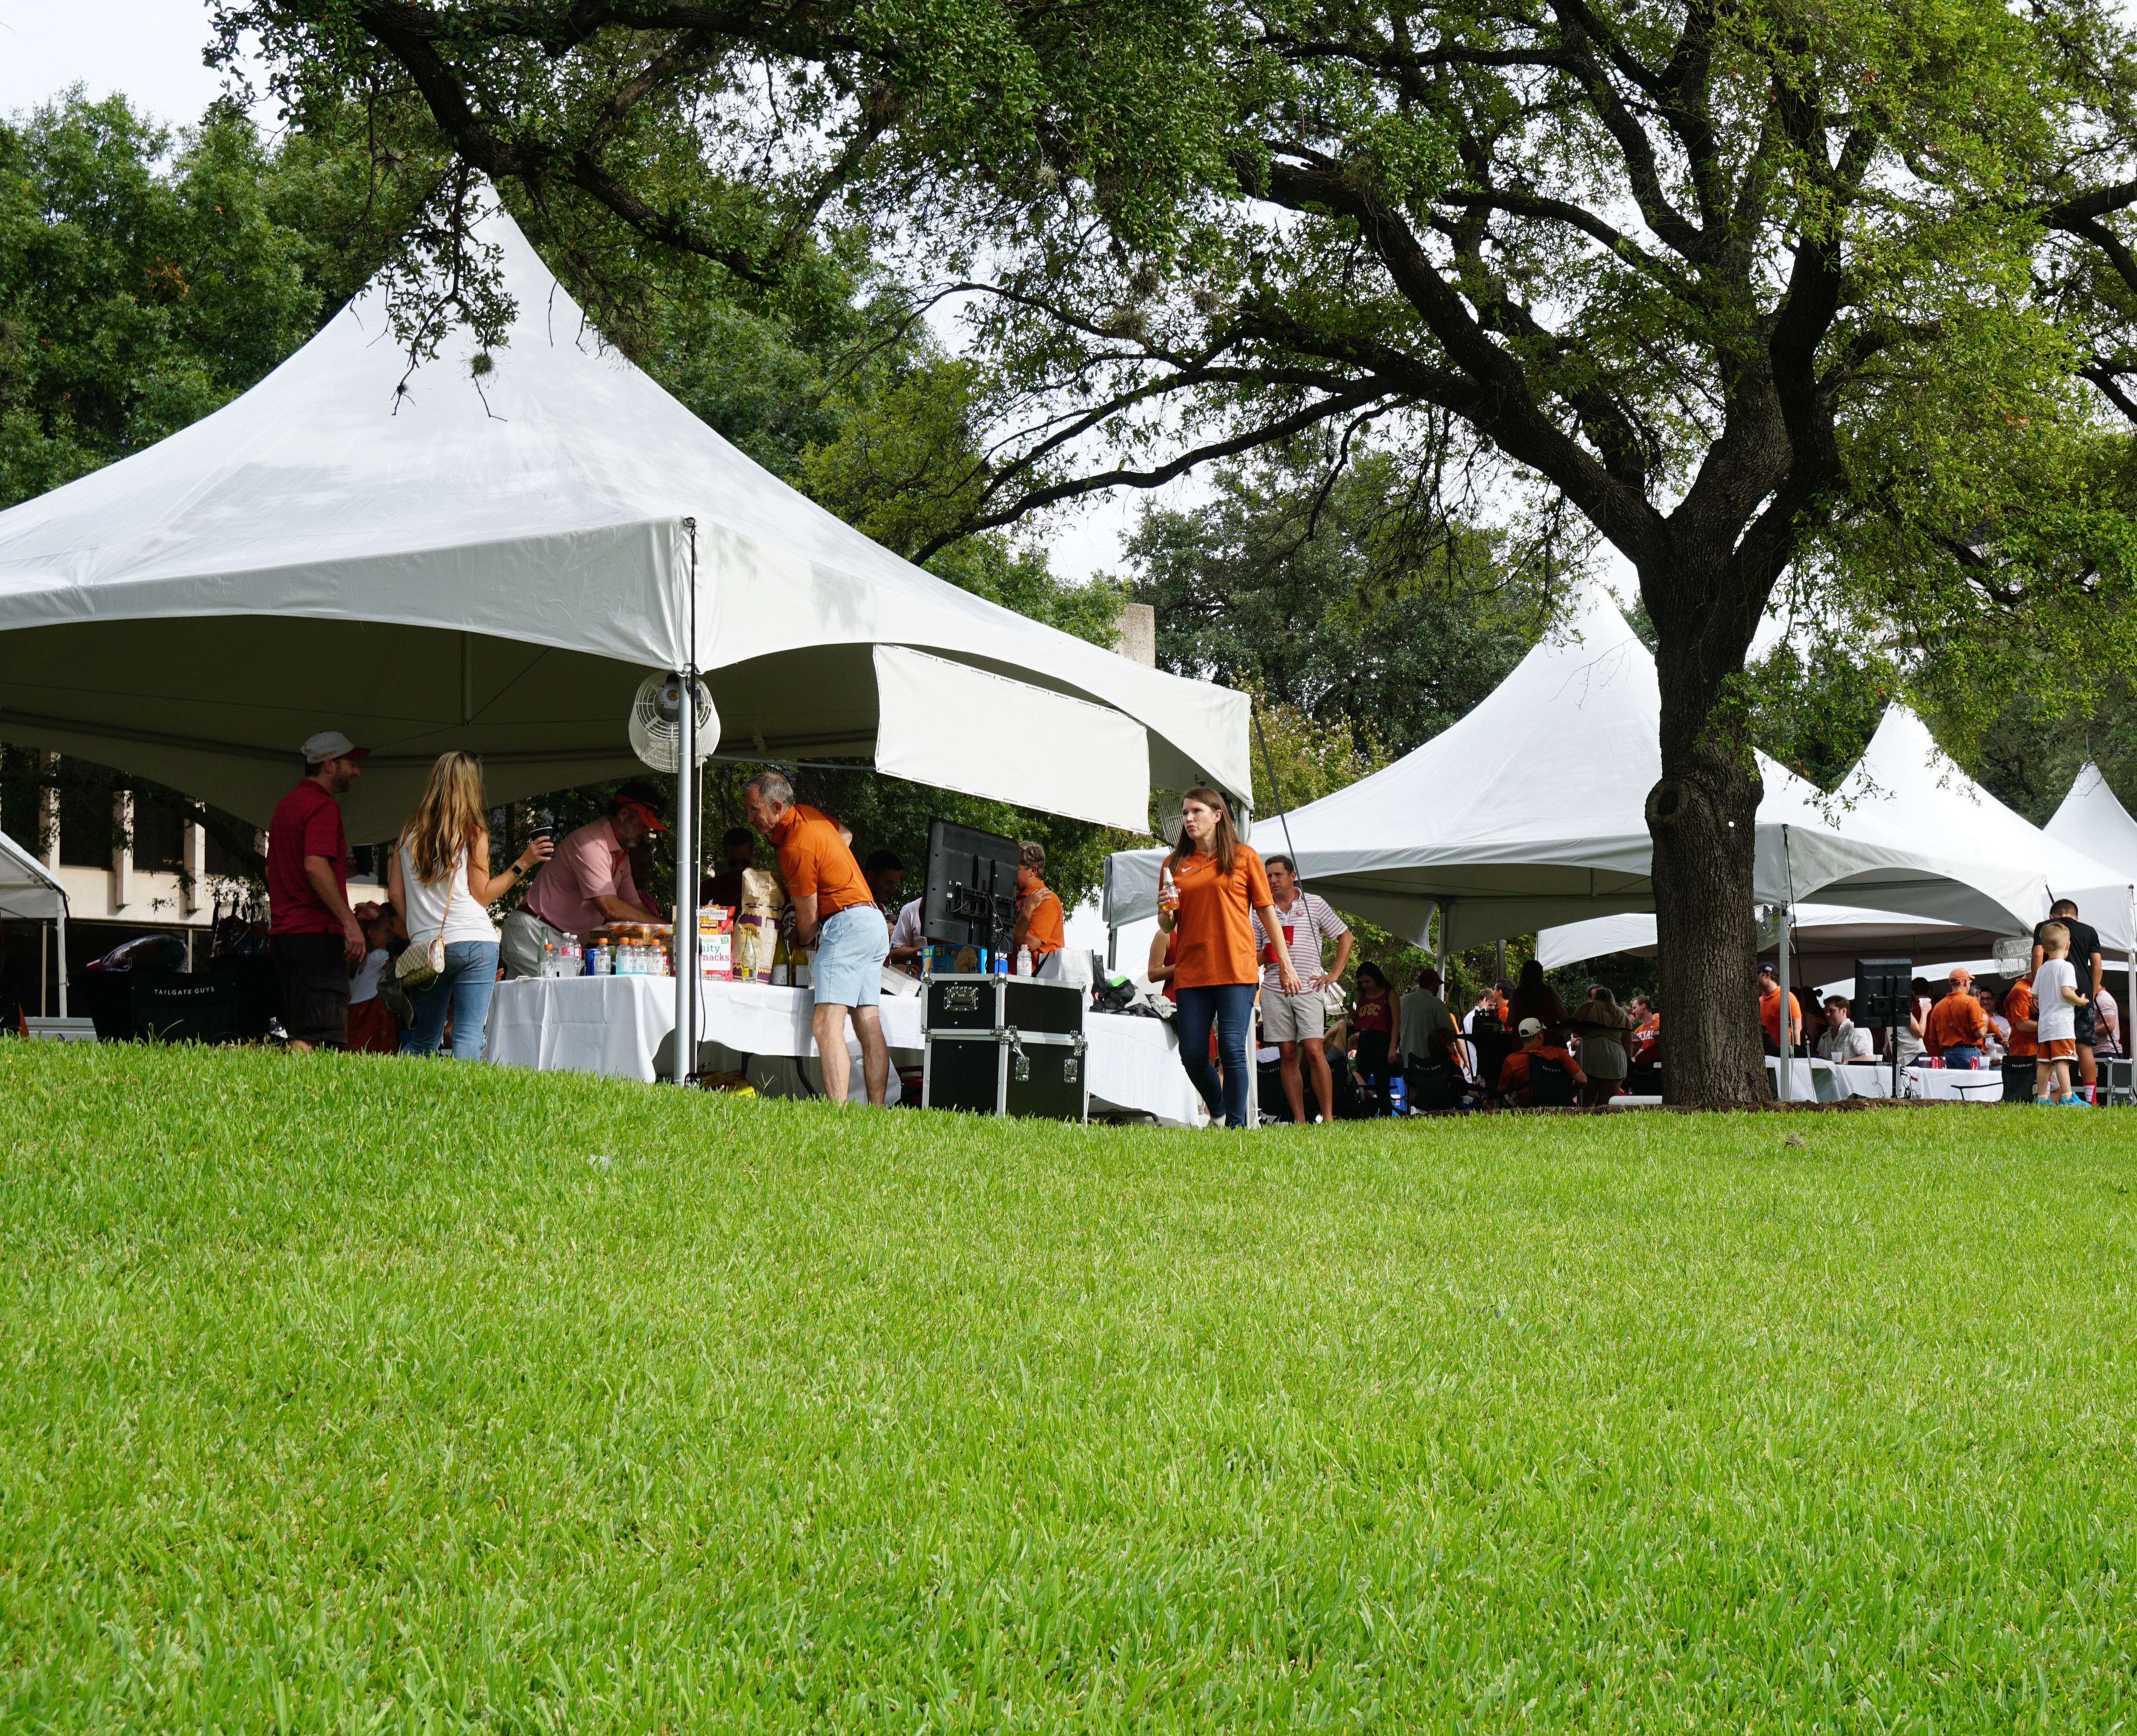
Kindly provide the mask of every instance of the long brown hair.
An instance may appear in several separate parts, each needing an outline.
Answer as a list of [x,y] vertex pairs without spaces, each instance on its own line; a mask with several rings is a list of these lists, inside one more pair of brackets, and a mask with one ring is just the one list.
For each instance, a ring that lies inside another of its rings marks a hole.
[[[1219,878],[1229,878],[1233,872],[1235,851],[1240,846],[1229,819],[1228,802],[1220,792],[1210,785],[1197,785],[1184,792],[1181,800],[1198,801],[1213,809],[1218,816],[1212,839],[1212,851]],[[1179,862],[1195,847],[1183,823],[1180,837],[1165,864],[1166,871],[1176,873]]]
[[419,881],[428,886],[449,878],[464,853],[471,857],[475,845],[485,832],[481,767],[475,756],[450,750],[435,761],[422,797],[401,838]]

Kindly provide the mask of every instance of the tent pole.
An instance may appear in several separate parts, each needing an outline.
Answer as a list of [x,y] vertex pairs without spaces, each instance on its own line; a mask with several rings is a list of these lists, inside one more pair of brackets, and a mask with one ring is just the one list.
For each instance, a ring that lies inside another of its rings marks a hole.
[[681,521],[689,535],[689,567],[691,603],[689,627],[692,640],[679,673],[679,745],[675,810],[676,887],[674,965],[677,979],[674,1083],[686,1086],[695,1072],[700,976],[698,906],[699,871],[697,795],[698,776],[696,705],[698,680],[695,643],[697,572],[695,519],[689,517]]
[[58,1013],[62,1019],[69,1016],[68,994],[68,974],[66,962],[66,907],[62,901],[55,919],[56,956],[56,960]]
[[1779,994],[1778,1024],[1780,1030],[1778,1100],[1785,1103],[1792,1100],[1793,1049],[1791,1042],[1790,998],[1790,956],[1792,910],[1785,902],[1779,909],[1777,985]]

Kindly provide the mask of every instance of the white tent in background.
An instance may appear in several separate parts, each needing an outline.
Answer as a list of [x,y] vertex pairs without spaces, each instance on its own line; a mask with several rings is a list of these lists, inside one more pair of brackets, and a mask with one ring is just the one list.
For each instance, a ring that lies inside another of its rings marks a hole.
[[2096,860],[2137,884],[2137,824],[2114,794],[2097,766],[2089,760],[2078,773],[2062,803],[2043,829],[2048,837]]
[[62,751],[165,781],[260,824],[297,774],[296,744],[332,727],[377,750],[343,807],[353,838],[387,836],[412,805],[433,756],[449,746],[481,753],[491,799],[500,801],[639,769],[626,735],[628,706],[644,675],[694,664],[705,673],[729,751],[752,758],[861,757],[897,776],[1142,829],[1151,784],[1249,789],[1246,697],[1156,672],[958,590],[896,557],[758,468],[597,338],[501,210],[479,224],[518,307],[508,343],[483,355],[464,330],[411,376],[374,286],[258,386],[212,416],[128,459],[0,514],[0,738]]
[[62,965],[59,973],[58,1007],[62,1017],[67,1013],[67,973],[64,967],[68,898],[59,883],[37,859],[10,837],[0,833],[0,920],[55,922],[58,932],[57,951]]
[[[1935,921],[1903,913],[1808,902],[1793,908],[1789,951],[1799,982],[1852,977],[1857,959],[1906,956],[1920,967],[1972,961],[1993,953],[2014,931]],[[1537,936],[1536,956],[1548,970],[1615,953],[1652,957],[1658,950],[1656,920],[1650,914],[1630,914],[1546,929]],[[1761,954],[1772,954],[1778,944],[1777,924],[1770,918],[1761,925],[1759,944]]]
[[[2131,934],[2137,937],[2137,824],[2114,794],[2096,765],[2088,761],[2079,772],[2065,799],[2044,829],[2047,836],[2101,863],[2131,881]],[[2130,999],[2137,997],[2137,944],[2125,944],[2122,960],[2129,978],[2125,992],[2125,1018]],[[2111,946],[2106,927],[2081,903],[2081,914],[2100,929],[2104,946]]]
[[0,834],[0,920],[63,921],[67,912],[67,897],[57,881],[37,859],[10,837]]
[[[1322,800],[1256,824],[1256,848],[1296,854],[1302,873],[1330,902],[1421,944],[1434,908],[1444,913],[1438,942],[1451,950],[1594,917],[1653,910],[1652,841],[1644,819],[1645,800],[1659,774],[1659,693],[1652,659],[1607,592],[1584,586],[1565,628],[1533,649],[1493,693],[1448,730],[1390,766]],[[1757,819],[1755,897],[1786,904],[1832,889],[1903,912],[2004,932],[2020,926],[2038,880],[1862,815],[1829,812],[1817,790],[1762,756],[1765,794]],[[1153,911],[1158,851],[1117,854],[1107,864],[1107,917],[1116,926]]]
[[2081,917],[2097,929],[2106,951],[2127,954],[2133,943],[2133,870],[2109,865],[2033,825],[1984,791],[1941,751],[1921,721],[1904,705],[1889,708],[1858,764],[1843,782],[1839,798],[1854,815],[1874,817],[2025,872],[2037,888],[2032,902],[2022,911],[2026,930],[2046,917],[2051,901],[2067,897],[2077,903]]

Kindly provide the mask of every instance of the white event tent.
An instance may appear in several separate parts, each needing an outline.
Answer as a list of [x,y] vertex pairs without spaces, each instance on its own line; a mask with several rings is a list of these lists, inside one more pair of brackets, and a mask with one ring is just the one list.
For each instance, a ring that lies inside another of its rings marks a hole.
[[[1852,976],[1857,959],[1905,955],[1920,966],[1971,961],[1989,955],[2020,930],[2010,923],[1996,931],[1970,925],[1940,922],[1899,912],[1806,902],[1791,912],[1789,946],[1792,961],[1814,981]],[[1537,935],[1536,956],[1548,970],[1618,952],[1651,957],[1658,949],[1656,920],[1652,914],[1629,914],[1548,928]],[[1778,925],[1770,919],[1761,926],[1759,945],[1762,954],[1778,948]]]
[[595,334],[501,209],[480,223],[518,309],[507,342],[482,357],[463,329],[411,374],[374,285],[251,391],[158,445],[0,515],[0,739],[65,751],[167,782],[260,824],[298,775],[297,744],[331,727],[376,751],[343,806],[352,838],[387,837],[411,808],[434,756],[450,746],[481,754],[490,799],[499,802],[640,769],[626,739],[626,712],[644,676],[696,666],[711,689],[728,752],[769,761],[858,757],[908,778],[1142,830],[1151,785],[1250,790],[1245,696],[1159,673],[961,591],[892,554],[752,464]]
[[2081,769],[2063,801],[2043,829],[2048,837],[2087,856],[2137,885],[2137,824],[2114,794],[2096,765],[2089,761]]
[[2137,930],[2132,908],[2137,867],[2110,866],[2057,836],[2035,827],[1984,790],[1943,753],[1920,719],[1903,705],[1889,708],[1863,755],[1842,785],[1838,798],[1853,815],[1872,816],[2026,871],[2037,888],[2033,902],[2021,911],[2026,931],[2047,917],[2051,902],[2068,897],[2098,931],[2105,950],[2128,954]]
[[62,961],[58,985],[58,1008],[62,1017],[67,1014],[67,980],[64,966],[68,902],[63,888],[46,868],[12,839],[0,833],[0,920],[54,922],[57,930],[57,954]]
[[[1575,599],[1567,625],[1533,649],[1493,693],[1448,730],[1390,766],[1312,804],[1257,822],[1256,848],[1295,854],[1303,878],[1332,903],[1422,944],[1434,908],[1443,912],[1438,943],[1447,951],[1595,917],[1653,911],[1652,840],[1644,819],[1646,795],[1659,776],[1659,694],[1653,660],[1608,593],[1591,583]],[[1761,756],[1765,795],[1757,818],[1755,898],[1779,906],[1842,890],[1884,907],[2004,933],[2023,926],[2040,886],[2037,874],[1987,862],[1868,816],[1831,811],[1814,788]],[[1157,850],[1118,853],[1108,862],[1107,920],[1116,926],[1154,910]]]

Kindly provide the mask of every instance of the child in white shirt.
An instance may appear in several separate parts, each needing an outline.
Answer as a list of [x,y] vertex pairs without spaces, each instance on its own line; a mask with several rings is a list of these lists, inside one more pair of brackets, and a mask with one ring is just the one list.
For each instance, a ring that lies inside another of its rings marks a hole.
[[2075,968],[2068,961],[2069,931],[2062,923],[2051,921],[2039,931],[2044,957],[2032,981],[2037,1005],[2037,1050],[2034,1101],[2041,1106],[2053,1102],[2063,1106],[2089,1106],[2071,1087],[2071,1067],[2076,1054],[2075,1009],[2081,1002]]

